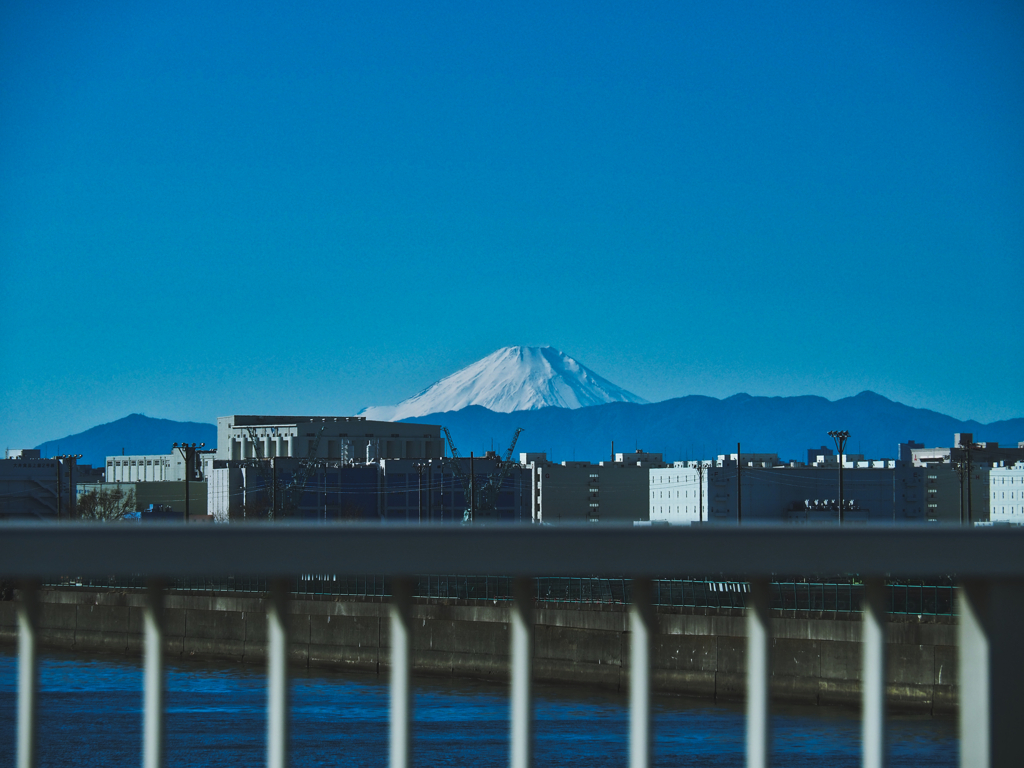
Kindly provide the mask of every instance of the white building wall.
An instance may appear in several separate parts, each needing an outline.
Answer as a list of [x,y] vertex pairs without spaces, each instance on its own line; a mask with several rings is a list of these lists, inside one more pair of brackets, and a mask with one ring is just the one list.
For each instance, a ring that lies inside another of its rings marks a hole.
[[[173,449],[169,454],[153,455],[123,455],[106,457],[105,474],[105,482],[124,483],[185,481],[185,460],[179,451]],[[205,480],[213,466],[214,450],[197,451],[196,460],[198,475],[192,480]]]
[[[680,525],[687,525],[707,520],[707,485],[709,470],[705,468],[703,482],[697,469],[698,462],[675,462],[671,467],[651,469],[649,473],[650,501],[649,520]],[[706,468],[711,462],[704,462]]]
[[207,477],[207,491],[208,495],[207,504],[208,514],[213,515],[215,523],[227,523],[234,517],[238,517],[238,511],[242,505],[242,469],[229,468],[211,468]]
[[[744,453],[740,474],[742,481],[742,522],[830,523],[839,513],[826,508],[838,495],[838,464],[813,466],[781,465],[776,456],[768,454],[756,456],[763,461],[751,461]],[[704,471],[702,508],[701,485],[695,462],[676,462],[672,468],[650,470],[649,504],[651,521],[685,525],[700,522],[715,524],[735,524],[737,520],[737,463],[734,455],[721,456]],[[858,509],[846,511],[848,522],[896,522],[923,521],[920,504],[895,503],[897,494],[916,497],[916,489],[896,489],[896,462],[891,460],[869,461],[858,460],[844,462],[844,501],[855,501]]]
[[1024,524],[1024,462],[1018,462],[1011,467],[1003,466],[991,468],[989,475],[989,502],[990,518],[993,523],[1007,523],[1019,525]]

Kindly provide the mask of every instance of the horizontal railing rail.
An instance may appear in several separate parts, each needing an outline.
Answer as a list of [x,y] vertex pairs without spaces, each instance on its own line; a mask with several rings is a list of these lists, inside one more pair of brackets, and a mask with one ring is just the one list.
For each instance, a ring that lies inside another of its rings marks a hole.
[[874,768],[885,765],[886,617],[894,602],[885,580],[954,575],[958,581],[961,766],[1017,766],[1024,747],[1020,723],[1024,715],[1024,668],[1017,649],[1024,632],[1024,531],[870,528],[816,530],[748,527],[730,529],[381,526],[8,526],[0,527],[0,578],[18,578],[19,665],[18,766],[28,768],[35,760],[38,599],[39,580],[61,572],[103,579],[110,574],[146,577],[144,766],[157,768],[163,761],[163,598],[170,579],[249,573],[266,580],[268,604],[268,765],[278,768],[286,764],[288,726],[286,617],[292,584],[303,574],[334,574],[351,578],[374,572],[390,579],[391,766],[410,766],[410,619],[415,574],[446,572],[510,577],[511,764],[519,768],[532,764],[532,626],[537,573],[566,579],[583,572],[621,584],[621,600],[629,603],[630,766],[644,768],[651,764],[651,649],[657,579],[696,573],[720,575],[721,593],[741,597],[747,623],[747,765],[766,767],[770,752],[769,703],[771,624],[774,574],[854,575],[864,583],[861,598],[863,634],[863,764]]
[[[770,608],[774,611],[836,615],[861,612],[865,585],[848,579],[841,581],[781,581],[772,579],[770,589]],[[690,579],[652,579],[653,605],[664,608],[674,607],[713,610],[744,610],[750,589],[749,581]],[[538,577],[531,580],[533,597],[539,602],[553,602],[577,605],[628,605],[632,600],[631,581],[627,578],[575,577]],[[462,574],[427,574],[412,576],[413,598],[448,601],[469,601],[478,600],[508,602],[514,599],[514,578],[505,576],[481,576]],[[333,574],[304,574],[289,579],[289,592],[296,596],[324,596],[382,600],[391,597],[391,578],[381,575],[352,576]],[[954,586],[948,584],[902,583],[886,582],[887,610],[891,615],[955,616]],[[166,580],[165,585],[168,591],[208,593],[267,593],[270,588],[270,579],[257,576],[230,575],[217,577],[181,577]],[[43,586],[130,590],[147,589],[147,578],[140,576],[108,576],[98,578],[63,577],[44,581]]]

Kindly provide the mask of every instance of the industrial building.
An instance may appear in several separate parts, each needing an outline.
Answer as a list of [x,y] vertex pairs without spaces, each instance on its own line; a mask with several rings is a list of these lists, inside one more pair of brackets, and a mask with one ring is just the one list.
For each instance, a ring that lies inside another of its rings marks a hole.
[[[148,455],[106,456],[105,481],[109,483],[130,483],[180,481],[185,481],[185,459],[181,451],[173,450],[168,454]],[[216,450],[196,450],[194,455],[196,463],[190,480],[204,480],[212,468]]]
[[[477,502],[473,510],[474,522],[532,522],[528,489],[530,472],[517,463],[506,467],[500,484],[488,488],[489,481],[497,482],[502,466],[501,458],[494,452],[488,450],[482,457],[423,461],[401,460],[381,460],[381,507],[383,519],[390,521],[462,523],[471,507],[469,491],[465,486],[471,474]],[[453,470],[453,462],[458,462],[463,480]]]
[[[742,513],[742,522],[837,523],[839,519],[838,490],[839,457],[830,453],[816,454],[814,464],[780,461],[777,454],[722,454],[711,462],[676,462],[672,466],[649,470],[649,505],[651,521],[675,524],[736,524]],[[895,460],[866,460],[860,455],[844,454],[843,458],[844,478],[843,518],[848,523],[920,521],[919,506],[897,508],[896,497],[905,490],[897,487]]]
[[101,479],[90,464],[78,464],[77,456],[43,458],[37,449],[7,449],[5,461],[0,462],[0,520],[72,520],[76,518],[76,484],[80,479],[91,480]]
[[[301,493],[294,483],[303,468],[299,458],[277,457],[260,466],[254,461],[214,461],[208,480],[208,510],[217,523],[265,521],[271,518],[331,521],[376,521],[380,519],[378,512],[379,481],[377,465],[352,465],[338,460],[317,462],[315,466],[307,468]],[[267,492],[271,488],[276,489],[274,493]]]
[[1016,447],[1001,446],[996,442],[974,442],[973,433],[954,433],[952,446],[928,448],[912,441],[900,446],[901,458],[907,458],[915,468],[923,469],[925,477],[925,515],[928,520],[948,524],[982,523],[990,520],[991,483],[990,474],[994,468],[1009,467],[1024,460],[1024,442],[1018,443]]
[[520,463],[528,470],[531,490],[531,509],[534,522],[548,524],[573,523],[616,523],[645,522],[650,518],[647,497],[651,467],[663,468],[665,464],[661,453],[649,453],[639,450],[633,453],[616,453],[613,461],[597,463],[566,461],[559,464],[547,460],[546,453],[520,453]]
[[992,467],[989,474],[990,501],[989,499],[990,519],[992,523],[1024,525],[1024,461],[1019,461],[1009,467],[1002,463],[998,466]]
[[440,426],[423,424],[369,421],[362,417],[319,417],[234,415],[217,419],[218,441],[215,459],[220,460],[247,460],[261,457],[267,459],[282,457],[361,463],[373,462],[382,459],[439,459],[446,454]]
[[[376,462],[357,464],[338,461],[320,461],[310,468],[303,482],[300,459],[278,457],[259,466],[255,461],[215,461],[209,480],[209,508],[216,522],[267,521],[273,506],[276,519],[294,519],[327,521],[442,522],[463,523],[465,511],[470,508],[468,491],[453,471],[451,459],[382,459]],[[478,499],[475,522],[530,522],[526,472],[520,465],[513,465],[493,495],[493,505],[481,499],[481,493],[499,465],[498,456],[491,454],[481,458],[458,460],[462,475],[468,477],[472,472]],[[276,498],[266,490],[271,487],[276,488]]]

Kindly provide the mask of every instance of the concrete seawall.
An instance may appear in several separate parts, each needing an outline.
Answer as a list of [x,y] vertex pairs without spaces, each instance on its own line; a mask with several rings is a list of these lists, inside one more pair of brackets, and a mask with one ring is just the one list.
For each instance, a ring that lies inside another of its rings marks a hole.
[[[746,631],[742,615],[680,609],[658,609],[651,678],[656,690],[723,699],[742,699],[745,688]],[[802,703],[859,705],[861,690],[860,618],[784,617],[777,612],[772,621],[772,696],[778,700]],[[628,614],[621,605],[544,605],[536,610],[534,673],[536,680],[601,686],[625,690],[628,686],[629,641]],[[422,601],[413,606],[413,666],[417,673],[504,680],[508,678],[509,639],[509,606],[482,600],[449,604]],[[297,598],[290,603],[289,630],[291,661],[302,666],[344,668],[384,672],[388,667],[389,629],[388,604],[336,598]],[[266,601],[260,596],[172,593],[166,597],[166,651],[169,657],[264,662],[266,649]],[[142,651],[142,593],[80,588],[44,589],[41,594],[40,641],[44,647],[140,655]],[[957,703],[956,625],[946,620],[926,621],[896,617],[888,626],[888,697],[893,706],[940,712],[955,711]],[[15,603],[0,601],[0,644],[16,645]]]

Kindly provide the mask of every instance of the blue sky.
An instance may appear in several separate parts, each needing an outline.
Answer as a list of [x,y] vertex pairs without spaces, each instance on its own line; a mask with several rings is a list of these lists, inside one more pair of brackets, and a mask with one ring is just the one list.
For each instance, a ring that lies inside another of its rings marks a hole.
[[1019,322],[1024,257],[1024,6],[1016,2],[728,3],[601,4],[377,3],[88,3],[7,2],[0,5],[0,302],[6,326],[0,344],[0,442],[27,446],[134,413],[206,421],[239,412],[352,413],[365,405],[394,403],[501,346],[551,344],[650,401],[691,394],[821,395],[834,399],[869,389],[909,404],[985,421],[1024,415],[1024,359]]

